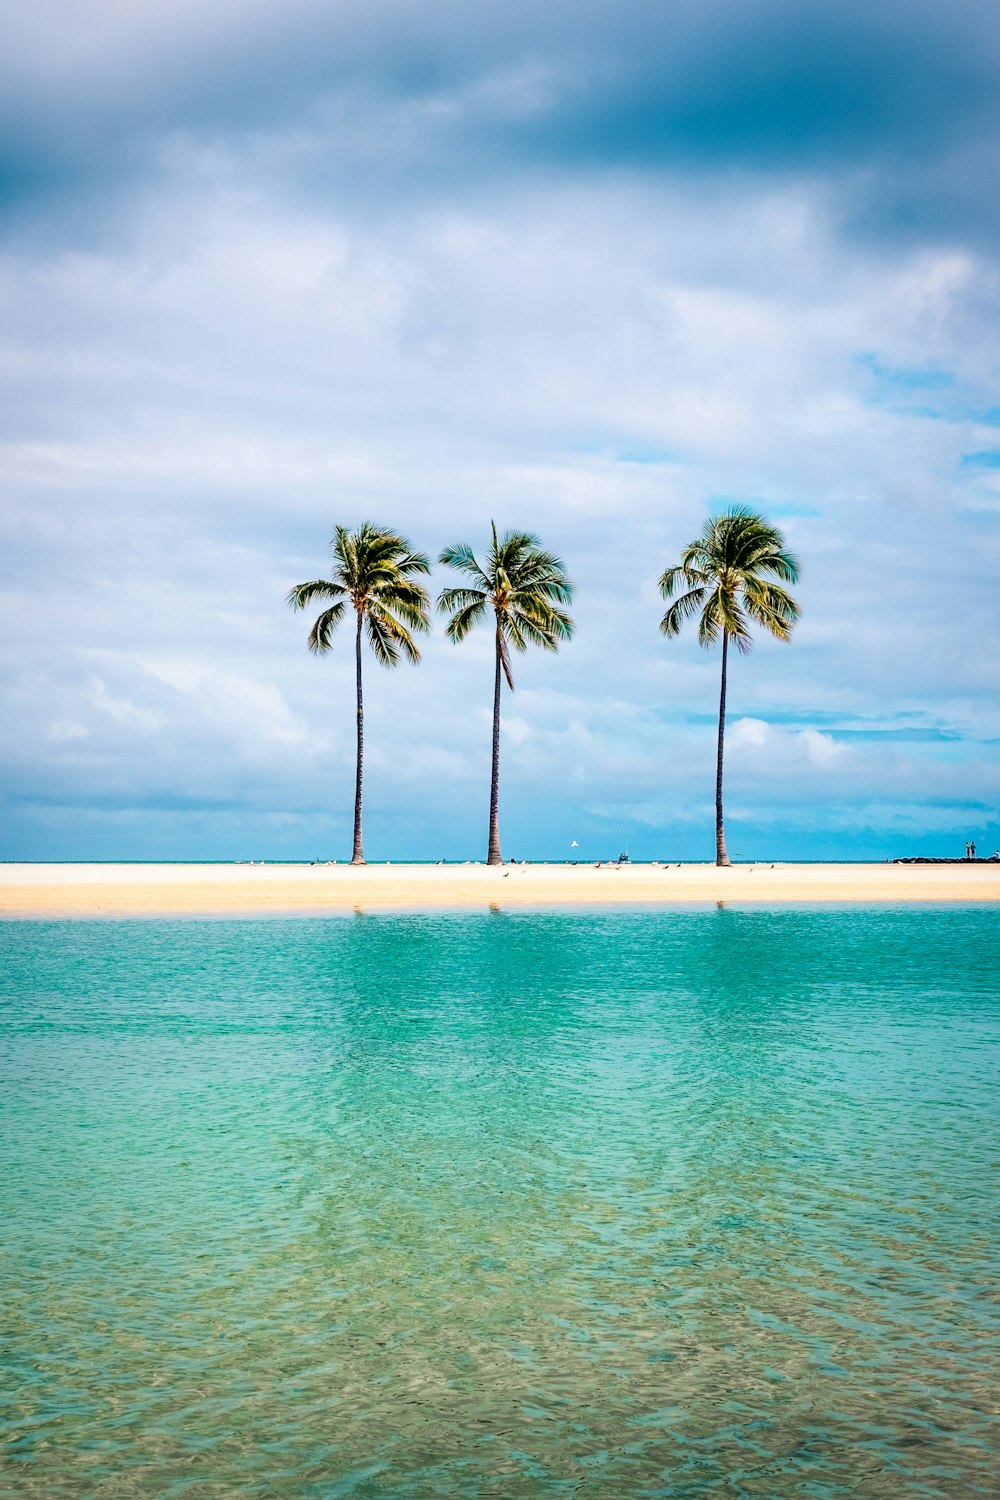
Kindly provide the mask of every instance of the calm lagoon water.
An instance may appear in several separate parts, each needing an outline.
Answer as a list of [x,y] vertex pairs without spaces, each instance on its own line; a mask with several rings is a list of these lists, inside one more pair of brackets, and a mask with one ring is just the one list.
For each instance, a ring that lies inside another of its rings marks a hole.
[[0,1158],[2,1382],[0,1492],[4,1497],[504,1497],[565,1496],[958,1497],[995,1494],[998,1301],[997,1098],[1000,1040],[998,913],[985,909],[908,909],[376,916],[262,921],[9,922],[0,926]]

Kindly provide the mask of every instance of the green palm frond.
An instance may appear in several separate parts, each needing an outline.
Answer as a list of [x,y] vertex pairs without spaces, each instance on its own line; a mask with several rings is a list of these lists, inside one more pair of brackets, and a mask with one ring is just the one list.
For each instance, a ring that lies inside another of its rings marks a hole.
[[415,573],[427,575],[431,572],[430,561],[425,554],[410,552],[399,559],[397,564],[398,570],[403,576],[408,577]]
[[[679,563],[666,569],[658,582],[663,598],[673,601],[659,625],[664,635],[675,636],[686,621],[698,615],[698,640],[704,646],[714,645],[723,633],[745,654],[752,646],[751,624],[766,629],[778,639],[787,640],[799,613],[799,606],[779,584],[798,581],[798,562],[786,548],[782,532],[746,506],[738,506],[706,520],[700,535],[682,549]],[[672,598],[683,587],[685,592]]]
[[743,598],[747,613],[756,624],[766,629],[778,639],[787,640],[793,627],[799,616],[799,607],[794,599],[780,586],[759,578],[745,580],[743,591]]
[[488,597],[482,596],[468,603],[459,605],[454,611],[446,626],[446,637],[456,643],[462,641],[473,627],[484,618],[488,605]]
[[385,666],[395,666],[402,656],[415,663],[420,657],[410,633],[430,630],[431,596],[417,578],[430,572],[429,558],[414,550],[406,539],[391,529],[366,521],[354,531],[336,525],[331,543],[333,563],[330,580],[317,580],[294,587],[287,597],[293,607],[302,608],[314,599],[337,601],[317,621],[309,638],[311,650],[328,650],[331,632],[341,620],[349,602],[366,626],[366,636],[377,659]]
[[719,625],[742,654],[746,654],[752,649],[752,640],[743,608],[738,594],[721,588],[716,590],[717,607],[716,616]]
[[722,621],[720,617],[718,591],[713,591],[708,597],[698,621],[698,638],[699,644],[706,647],[714,644],[719,638],[722,628]]
[[326,600],[333,601],[343,596],[346,591],[342,586],[329,580],[317,579],[293,587],[285,598],[290,608],[303,609],[307,604],[316,600]]
[[308,638],[308,648],[315,654],[321,654],[330,649],[333,632],[341,622],[346,609],[346,603],[340,601],[321,613],[313,625]]
[[567,613],[544,601],[533,600],[521,592],[515,597],[511,612],[525,638],[535,644],[550,650],[557,650],[559,641],[571,639],[573,628],[573,621]]
[[[665,613],[660,624],[660,631],[667,636],[676,636],[684,622],[696,614],[706,595],[706,588],[700,584],[677,598]],[[667,587],[663,586],[661,581],[661,588],[665,597],[669,598],[674,586],[673,582]]]
[[527,616],[519,616],[519,623],[522,640],[521,650],[526,649],[527,644],[532,644],[546,650],[557,651],[559,642],[554,627],[547,622],[540,622]]
[[404,580],[386,585],[370,596],[369,607],[377,607],[383,611],[390,611],[410,628],[425,634],[430,628],[430,601],[428,593],[422,586]]
[[501,640],[510,644],[520,653],[524,653],[527,649],[527,640],[525,634],[525,618],[522,614],[512,611],[507,611],[501,617],[498,623]]
[[498,533],[495,523],[491,523],[490,543],[484,564],[480,564],[468,544],[459,544],[443,549],[440,562],[466,575],[470,583],[441,591],[437,607],[450,616],[445,632],[452,641],[459,641],[492,610],[495,618],[501,665],[509,687],[513,687],[509,650],[523,651],[533,644],[552,651],[573,635],[574,622],[563,606],[572,602],[573,590],[560,557],[542,548],[538,538],[530,532],[514,530]]
[[439,557],[439,562],[458,571],[468,574],[475,586],[487,592],[490,590],[490,580],[478,563],[470,547],[465,543],[443,549]]
[[384,666],[390,667],[397,665],[401,655],[414,664],[420,660],[420,654],[415,642],[403,623],[377,604],[371,604],[365,614],[365,631],[368,642],[377,660]]
[[707,583],[708,575],[703,569],[681,564],[666,569],[659,580],[659,588],[663,599],[670,599],[678,588],[683,587],[692,590]]
[[679,566],[682,573],[689,576],[696,576],[706,579],[713,575],[714,569],[713,556],[711,551],[706,548],[701,539],[688,544],[682,552]]
[[498,636],[498,642],[500,662],[509,689],[513,691],[515,687],[507,637],[502,631]]
[[466,608],[478,604],[484,604],[488,602],[488,593],[483,590],[466,587],[457,587],[443,590],[440,594],[437,603],[438,608],[442,613]]
[[379,664],[388,668],[396,666],[399,660],[399,649],[392,632],[387,626],[384,618],[374,609],[368,609],[364,619],[364,633],[370,648]]

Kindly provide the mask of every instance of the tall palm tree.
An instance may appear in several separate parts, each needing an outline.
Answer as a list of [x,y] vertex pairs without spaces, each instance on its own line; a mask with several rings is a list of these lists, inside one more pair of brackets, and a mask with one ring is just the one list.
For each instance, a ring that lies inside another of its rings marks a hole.
[[364,729],[362,677],[362,632],[379,664],[395,668],[402,655],[415,664],[421,657],[410,631],[426,632],[430,627],[430,595],[414,576],[430,573],[429,558],[412,550],[410,543],[398,534],[367,521],[353,532],[337,525],[331,544],[334,562],[330,578],[301,583],[290,591],[286,600],[292,608],[301,609],[316,600],[327,604],[316,620],[308,637],[309,650],[318,654],[330,650],[333,634],[351,605],[356,615],[355,646],[356,667],[357,741],[353,850],[352,865],[364,864],[362,833],[362,800]]
[[530,533],[509,531],[500,536],[492,522],[492,542],[484,565],[480,566],[469,545],[461,544],[443,549],[439,561],[467,576],[469,583],[442,591],[437,608],[450,615],[445,631],[450,641],[459,642],[492,611],[495,640],[495,666],[490,814],[487,864],[501,864],[498,812],[501,689],[503,677],[513,691],[510,647],[522,653],[531,643],[553,651],[573,634],[574,622],[561,606],[571,603],[573,591],[560,558],[540,548],[539,539]]
[[700,645],[710,647],[722,636],[721,681],[717,749],[716,802],[716,865],[729,866],[723,822],[723,765],[727,680],[727,653],[730,640],[743,655],[751,649],[750,625],[761,626],[778,639],[787,641],[800,612],[796,601],[774,579],[793,584],[798,578],[798,562],[786,548],[782,533],[761,516],[742,506],[708,519],[699,537],[684,548],[679,565],[667,568],[658,582],[664,599],[674,599],[659,625],[666,637],[677,636],[684,621],[698,614],[698,637]]

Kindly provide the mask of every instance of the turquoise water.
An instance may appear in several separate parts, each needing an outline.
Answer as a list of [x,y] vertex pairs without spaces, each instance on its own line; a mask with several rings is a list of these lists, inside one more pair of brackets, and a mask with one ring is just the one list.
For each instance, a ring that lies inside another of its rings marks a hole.
[[914,909],[396,915],[269,921],[10,922],[0,925],[0,1158],[2,1379],[0,1496],[99,1497],[767,1496],[958,1497],[996,1493],[995,1383],[998,1322],[996,1159],[1000,1008],[996,911]]

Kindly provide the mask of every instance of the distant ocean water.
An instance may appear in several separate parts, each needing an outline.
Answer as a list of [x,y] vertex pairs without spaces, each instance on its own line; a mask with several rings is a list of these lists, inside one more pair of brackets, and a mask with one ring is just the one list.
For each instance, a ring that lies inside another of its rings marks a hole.
[[[331,864],[349,865],[350,859],[248,859],[236,859],[83,860],[11,860],[6,863],[45,867],[77,866],[81,864],[102,868],[122,866],[229,867],[252,864],[280,867],[296,867]],[[754,863],[788,865],[883,865],[891,861],[881,859],[777,860],[743,860],[734,856],[735,865]],[[385,860],[372,859],[367,862],[373,865],[436,866],[462,867],[474,864],[486,864],[483,859]],[[616,862],[618,856],[607,851],[603,854],[593,854],[577,859],[528,860],[529,865],[588,865],[601,858],[605,864]],[[643,866],[654,864],[670,865],[680,863],[676,860],[648,860],[636,858],[627,862]],[[685,864],[715,866],[713,859],[685,860]]]
[[557,1496],[965,1497],[993,1494],[999,1456],[992,1424],[998,1331],[997,1083],[1000,1070],[1000,987],[995,909],[865,909],[429,915],[252,921],[7,922],[0,925],[0,1344],[0,1494],[4,1497],[505,1497]]

